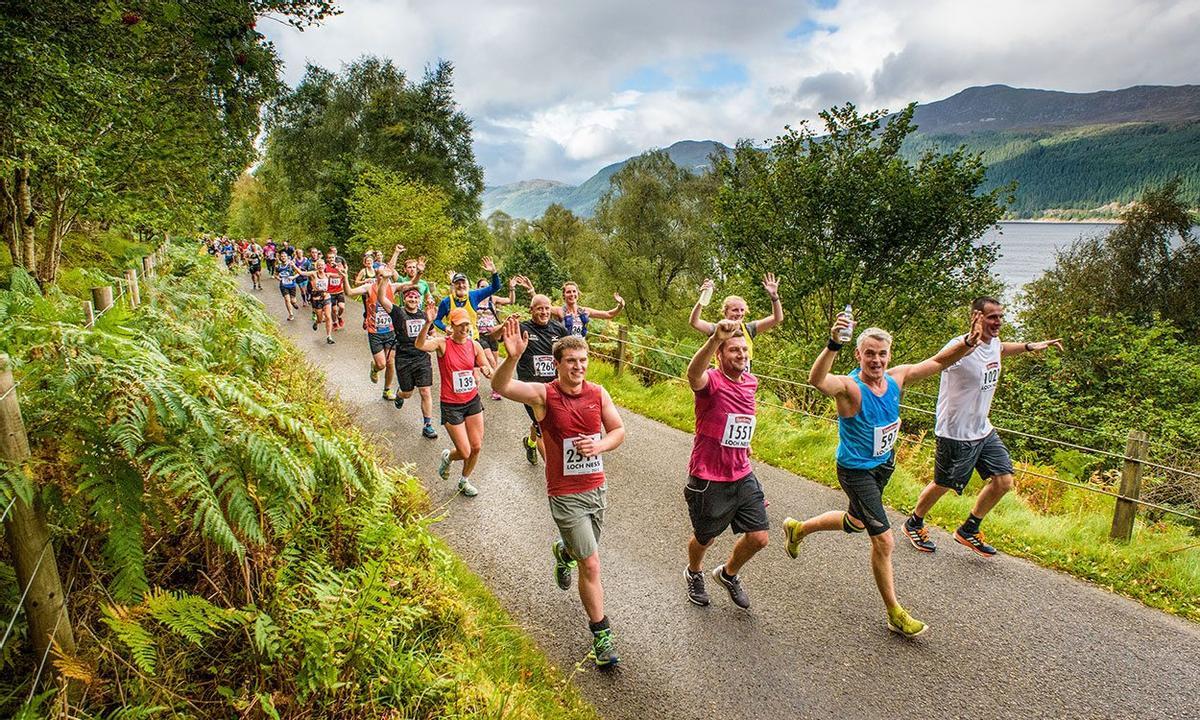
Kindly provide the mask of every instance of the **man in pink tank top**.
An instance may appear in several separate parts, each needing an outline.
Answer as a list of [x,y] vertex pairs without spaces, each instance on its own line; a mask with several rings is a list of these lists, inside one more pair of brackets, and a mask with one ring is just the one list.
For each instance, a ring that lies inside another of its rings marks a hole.
[[504,397],[528,405],[541,428],[545,449],[545,470],[551,514],[561,535],[552,546],[556,580],[560,589],[569,589],[572,569],[579,566],[579,593],[593,636],[592,657],[599,668],[611,667],[618,661],[603,600],[598,544],[606,506],[606,493],[603,454],[619,447],[624,439],[623,423],[611,398],[604,387],[585,381],[589,348],[583,337],[568,335],[557,340],[551,350],[557,377],[548,383],[514,381],[513,375],[529,341],[516,316],[510,316],[502,328],[507,357],[494,374],[491,387]]
[[[749,355],[746,339],[738,322],[726,319],[718,322],[712,334],[688,364],[687,377],[695,397],[696,432],[689,467],[689,477],[684,492],[694,533],[688,544],[688,565],[685,572],[689,599],[694,605],[707,606],[710,600],[705,588],[703,558],[713,540],[728,528],[741,535],[726,562],[713,570],[712,577],[727,590],[733,602],[741,608],[749,608],[750,602],[738,574],[742,566],[759,551],[767,546],[769,526],[764,493],[751,468],[749,450],[756,423],[755,392],[759,381],[747,371]],[[719,367],[709,367],[715,354]]]

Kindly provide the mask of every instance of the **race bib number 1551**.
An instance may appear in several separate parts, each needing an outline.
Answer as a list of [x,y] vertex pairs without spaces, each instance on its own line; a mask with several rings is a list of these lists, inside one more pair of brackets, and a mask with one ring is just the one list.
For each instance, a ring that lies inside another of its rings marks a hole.
[[749,448],[750,446],[756,424],[756,415],[746,414],[728,413],[726,417],[726,421],[721,443],[723,447],[738,448]]

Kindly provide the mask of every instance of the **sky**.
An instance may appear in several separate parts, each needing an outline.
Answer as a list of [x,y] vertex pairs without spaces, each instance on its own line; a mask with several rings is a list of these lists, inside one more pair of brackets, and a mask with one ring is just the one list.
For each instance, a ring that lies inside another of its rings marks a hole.
[[294,87],[309,63],[335,70],[365,54],[388,57],[415,79],[440,58],[455,64],[455,98],[472,121],[475,152],[489,186],[534,178],[579,183],[607,164],[683,139],[765,143],[788,126],[816,120],[819,110],[850,101],[864,109],[899,109],[908,103],[940,100],[970,86],[993,84],[1081,92],[1121,88],[1141,84],[1176,85],[1200,82],[1200,0],[991,0],[837,0],[716,2],[709,0],[341,0],[342,14],[302,32],[272,21],[258,23],[285,62],[285,79]]

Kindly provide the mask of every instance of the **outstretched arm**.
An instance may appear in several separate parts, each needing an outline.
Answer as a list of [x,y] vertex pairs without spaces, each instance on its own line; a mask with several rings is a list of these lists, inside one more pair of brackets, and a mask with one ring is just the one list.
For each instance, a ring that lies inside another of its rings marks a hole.
[[422,351],[429,352],[442,351],[442,344],[445,338],[439,338],[429,339],[430,326],[432,325],[435,311],[432,305],[426,307],[426,321],[423,325],[420,332],[414,342],[414,347]]
[[625,302],[619,294],[615,293],[612,295],[617,304],[613,309],[606,311],[583,307],[582,309],[593,319],[611,319],[619,315],[625,306]]
[[838,401],[839,405],[839,414],[841,414],[841,403],[848,399],[852,380],[846,376],[830,374],[834,362],[837,356],[838,350],[834,346],[840,349],[841,345],[837,340],[839,331],[849,326],[849,322],[845,317],[839,316],[830,332],[830,343],[821,351],[810,370],[808,382],[822,393]]
[[972,329],[958,341],[944,348],[931,358],[918,363],[898,366],[887,371],[902,388],[941,372],[972,352],[979,344],[982,333],[983,314],[976,310],[972,315]]
[[545,386],[541,383],[526,383],[513,378],[518,361],[528,344],[528,335],[521,330],[518,318],[514,315],[509,317],[499,328],[502,332],[506,351],[506,357],[492,377],[492,389],[504,397],[528,405],[533,409],[535,417],[539,420],[545,418]]
[[1022,354],[1028,352],[1041,352],[1051,347],[1057,348],[1060,352],[1064,350],[1061,337],[1056,339],[1027,343],[1020,343],[1006,342],[1002,343],[1002,357],[1007,357]]
[[715,327],[714,331],[698,350],[689,363],[687,370],[687,378],[692,391],[698,391],[704,389],[708,383],[708,375],[706,371],[711,364],[712,359],[721,343],[732,336],[738,329],[738,323],[730,320],[721,320]]
[[783,319],[783,310],[778,292],[779,279],[772,273],[767,273],[764,277],[762,283],[772,302],[772,315],[765,317],[754,322],[756,332],[764,332],[782,323]]

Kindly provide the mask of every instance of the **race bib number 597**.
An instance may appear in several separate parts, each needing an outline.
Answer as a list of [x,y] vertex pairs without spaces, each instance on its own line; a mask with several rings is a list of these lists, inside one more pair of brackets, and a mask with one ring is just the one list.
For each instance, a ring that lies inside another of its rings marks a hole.
[[900,419],[886,426],[878,426],[874,428],[873,456],[878,457],[888,453],[892,450],[897,439],[900,427]]
[[601,434],[597,433],[592,435],[572,438],[563,438],[563,476],[586,475],[603,471],[603,458],[599,455],[587,456],[576,450],[574,446],[576,441],[588,437],[594,442],[598,442],[601,438]]

